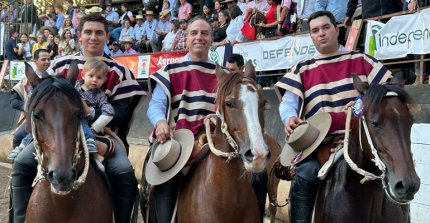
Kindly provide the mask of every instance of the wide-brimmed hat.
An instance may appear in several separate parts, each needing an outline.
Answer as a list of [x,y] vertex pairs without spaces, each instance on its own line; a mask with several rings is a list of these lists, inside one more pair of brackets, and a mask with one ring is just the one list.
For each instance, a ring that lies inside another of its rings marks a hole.
[[145,15],[144,13],[145,16],[148,15],[154,16],[154,12],[152,10],[149,10],[145,11]]
[[187,19],[183,19],[179,20],[179,23],[186,23],[187,21]]
[[144,20],[143,15],[136,15],[136,18],[134,19],[139,20],[143,20],[143,18]]
[[168,9],[161,11],[159,15],[160,18],[170,14],[170,10]]
[[126,43],[132,43],[135,41],[131,38],[129,37],[125,37],[127,38],[123,38],[125,39],[121,42]]
[[236,2],[236,0],[226,0],[219,3],[223,4],[231,2]]
[[31,34],[27,37],[37,39],[36,35],[32,34]]
[[328,113],[324,112],[320,112],[305,121],[301,123],[296,127],[291,135],[287,138],[286,143],[282,151],[280,158],[281,164],[284,166],[290,166],[299,163],[312,153],[321,143],[324,139],[328,132],[330,128],[331,122],[331,117]]
[[145,176],[148,183],[152,185],[157,185],[165,183],[179,173],[186,164],[192,152],[194,144],[194,135],[190,130],[186,129],[180,129],[173,132],[173,137],[169,140],[163,144],[155,143],[151,149],[151,153],[149,158],[145,172]]
[[114,45],[120,45],[120,43],[116,41],[115,41],[111,44]]
[[89,9],[86,9],[85,12],[87,14],[96,13],[100,13],[104,10],[103,9],[97,6],[94,6]]

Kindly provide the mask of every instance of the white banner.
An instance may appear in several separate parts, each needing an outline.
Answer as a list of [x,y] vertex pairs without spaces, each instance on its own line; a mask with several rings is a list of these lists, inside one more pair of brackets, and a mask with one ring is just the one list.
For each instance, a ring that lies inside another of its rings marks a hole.
[[208,55],[210,60],[222,66],[223,65],[225,50],[225,46],[220,46],[216,48],[217,49],[211,48],[209,51]]
[[[5,79],[17,81],[21,80],[24,76],[25,78],[25,63],[22,61],[10,61],[9,64],[9,75],[5,77]],[[27,62],[32,66],[33,70],[37,70],[35,69],[37,68],[34,62],[30,61]]]
[[393,17],[374,35],[375,49],[368,48],[371,41],[371,36],[366,36],[366,40],[368,44],[366,44],[366,52],[372,53],[372,50],[376,50],[375,55],[374,53],[375,58],[382,60],[387,59],[400,58],[404,57],[408,54],[426,54],[430,53],[430,7],[413,14],[399,16]]
[[303,35],[288,36],[275,40],[259,41],[234,45],[233,52],[240,54],[244,57],[245,61],[252,60],[255,67],[256,67],[256,71],[263,71],[285,69],[293,67],[294,65],[308,57],[313,56],[317,51],[308,33]]

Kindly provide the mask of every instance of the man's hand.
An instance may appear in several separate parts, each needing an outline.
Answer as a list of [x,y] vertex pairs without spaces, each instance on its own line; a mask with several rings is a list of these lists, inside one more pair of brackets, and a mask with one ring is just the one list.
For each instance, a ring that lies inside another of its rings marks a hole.
[[290,117],[287,124],[285,126],[284,130],[287,136],[291,135],[294,129],[302,122],[303,122],[303,120],[295,116],[291,117]]
[[156,129],[155,133],[156,135],[156,139],[162,144],[166,142],[171,136],[170,128],[168,124],[167,120],[159,120],[156,125]]
[[415,0],[411,0],[408,4],[408,10],[411,12],[415,10],[417,10],[417,1]]
[[346,26],[349,26],[351,22],[351,21],[350,17],[346,17],[343,24]]

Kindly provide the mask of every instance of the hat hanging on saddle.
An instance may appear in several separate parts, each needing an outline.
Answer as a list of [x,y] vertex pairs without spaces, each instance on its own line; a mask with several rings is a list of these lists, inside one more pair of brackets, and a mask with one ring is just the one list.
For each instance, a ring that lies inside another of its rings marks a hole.
[[145,176],[148,183],[152,185],[157,185],[165,183],[179,173],[186,164],[188,160],[191,155],[194,145],[194,135],[190,130],[186,129],[180,129],[173,132],[173,137],[169,140],[163,144],[157,142],[153,145],[151,149],[151,153],[145,171]]
[[331,117],[328,113],[324,112],[320,112],[305,121],[301,123],[296,127],[291,135],[286,139],[286,143],[282,150],[280,158],[281,164],[284,166],[290,166],[299,163],[312,153],[321,143],[327,134],[330,128],[331,124]]

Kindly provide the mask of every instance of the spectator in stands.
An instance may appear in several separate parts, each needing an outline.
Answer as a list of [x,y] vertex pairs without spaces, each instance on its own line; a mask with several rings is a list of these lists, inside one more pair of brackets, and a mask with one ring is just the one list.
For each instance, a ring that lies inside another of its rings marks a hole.
[[142,52],[152,52],[152,48],[151,47],[153,43],[151,43],[151,40],[155,40],[157,39],[157,35],[155,31],[158,22],[154,17],[153,11],[147,10],[145,16],[146,20],[144,23],[144,34],[143,32],[144,38],[141,40],[139,48]]
[[114,56],[119,56],[123,55],[123,52],[121,51],[119,42],[114,41],[112,44],[112,49],[110,53],[111,56],[116,57]]
[[135,36],[133,27],[131,25],[131,21],[128,19],[127,18],[124,22],[124,28],[122,28],[119,39],[120,42],[123,42],[125,38],[129,38],[134,39],[134,35]]
[[187,20],[191,19],[192,15],[192,5],[185,0],[180,0],[180,5],[178,13],[178,18],[180,21],[184,19]]
[[241,32],[242,27],[244,22],[242,16],[242,12],[238,6],[234,5],[228,9],[230,13],[231,18],[230,23],[226,29],[226,33],[227,37],[221,42],[227,43],[231,43],[231,45],[233,45],[237,42],[242,42],[243,40],[243,36]]
[[225,8],[229,9],[234,6],[238,4],[237,3],[236,0],[226,0],[220,3],[225,5],[227,6]]
[[[362,19],[365,19],[373,17],[380,16],[397,12],[402,11],[403,5],[402,0],[382,0],[378,1],[368,0],[362,0]],[[348,2],[345,20],[344,23],[347,26],[349,26],[351,22],[351,19],[356,9],[358,4],[358,0],[349,0]]]
[[57,30],[59,30],[63,24],[64,19],[65,17],[62,11],[63,11],[63,6],[60,4],[59,4],[55,6],[55,12],[57,15],[56,23],[55,26]]
[[218,13],[218,15],[219,27],[213,30],[213,41],[214,41],[213,45],[216,46],[224,44],[222,43],[221,42],[226,39],[227,35],[226,34],[226,30],[229,25],[230,21],[230,16],[228,11],[226,10],[222,10],[222,11]]
[[210,23],[213,31],[212,32],[212,36],[214,39],[215,34],[214,36],[215,32],[215,29],[219,28],[220,25],[219,24],[218,17],[213,17],[208,20]]
[[247,18],[248,14],[251,13],[256,12],[260,12],[264,13],[264,12],[268,11],[269,7],[269,5],[267,2],[267,0],[255,0],[247,3],[245,13],[243,16],[243,18]]
[[265,38],[275,37],[277,35],[278,25],[279,24],[278,20],[278,16],[281,11],[281,6],[275,1],[277,0],[267,0],[267,2],[269,6],[269,10],[264,14],[266,19],[266,23],[261,22],[257,25],[262,28],[263,28],[263,30]]
[[54,34],[55,32],[54,28],[49,26],[43,26],[42,28],[41,26],[40,33],[43,34],[44,38],[45,41],[49,40],[48,39],[49,34]]
[[125,38],[123,42],[124,46],[124,50],[123,55],[133,55],[138,53],[132,48],[133,42],[134,42],[132,38],[128,37],[126,38]]
[[73,17],[74,8],[73,7],[73,0],[67,0],[65,1],[66,5],[66,15],[70,16],[68,17],[72,19]]
[[16,21],[18,17],[18,9],[13,6],[14,5],[9,5],[5,4],[0,16],[0,22],[6,22],[4,23]]
[[308,19],[311,14],[316,11],[315,10],[316,0],[297,0],[297,16],[298,20],[297,23],[298,27],[298,31],[307,31],[309,30]]
[[208,5],[204,4],[206,5],[203,5],[202,10],[203,16],[208,22],[211,17],[212,19],[212,12]]
[[76,4],[74,4],[73,7],[74,9],[72,19],[72,23],[74,28],[77,29],[78,29],[79,22],[82,15],[82,13],[80,9],[80,6]]
[[119,14],[115,11],[112,10],[112,4],[110,3],[106,3],[106,13],[105,17],[108,22],[108,27],[110,33],[117,25],[118,27],[119,19]]
[[77,43],[75,41],[72,37],[71,31],[69,30],[65,30],[61,36],[59,46],[58,45],[59,51],[59,55],[60,57],[68,55],[73,55],[71,54],[75,53],[75,48]]
[[28,36],[26,33],[22,33],[20,38],[21,42],[17,44],[18,50],[18,54],[25,60],[31,60],[32,58],[32,54],[31,49],[32,51],[32,46],[28,40]]
[[58,32],[59,35],[61,36],[63,34],[64,30],[70,30],[72,34],[72,37],[75,38],[76,36],[76,32],[74,28],[73,27],[72,21],[70,17],[67,14],[64,19],[64,21],[61,27]]
[[237,5],[241,10],[243,15],[244,13],[245,15],[246,10],[247,2],[244,1],[246,0],[238,0],[236,4],[237,4]]
[[29,41],[32,46],[34,43],[36,43],[36,41],[37,37],[33,34],[30,34],[29,37]]
[[47,49],[48,44],[45,40],[45,38],[43,34],[39,34],[38,36],[37,34],[37,39],[36,43],[33,44],[32,49],[32,54],[34,58],[34,54],[36,50],[41,49]]
[[179,5],[179,0],[164,0],[169,2],[171,15],[172,17],[176,17],[176,18],[178,17]]
[[159,20],[155,31],[157,35],[157,39],[151,40],[152,41],[156,42],[151,44],[151,45],[153,52],[158,52],[161,50],[162,46],[162,42],[167,34],[170,32],[171,28],[170,19],[169,21],[170,15],[170,10],[167,10],[160,12]]
[[199,10],[199,14],[201,15],[205,15],[204,9],[205,5],[209,10],[210,11],[211,11],[211,7],[209,7],[213,5],[213,0],[200,0],[199,7],[200,5]]
[[122,28],[125,26],[124,23],[125,20],[128,19],[132,22],[134,22],[134,17],[132,12],[128,10],[128,6],[126,3],[122,3],[121,6],[121,10],[123,13],[120,17],[118,23],[122,27],[118,27],[112,30],[111,35],[112,38],[116,41],[120,40],[119,39]]
[[58,54],[58,45],[55,41],[55,38],[53,34],[50,34],[48,37],[48,46],[47,48],[50,55],[50,58],[51,60],[56,58]]
[[221,5],[221,0],[215,0],[214,3],[214,11],[213,13],[217,15],[223,10],[222,3]]
[[[21,32],[34,33],[36,33],[36,31],[40,26],[37,14],[38,11],[36,7],[33,3],[34,2],[30,0],[28,1],[24,1],[26,2],[22,7],[20,11],[19,21],[17,22],[21,22],[21,28]],[[23,27],[27,27],[31,29],[29,30],[24,30],[22,29]]]
[[[341,24],[344,22],[347,8],[347,2],[344,0],[316,0],[315,11],[329,11],[334,15],[337,24]],[[340,27],[339,28],[339,35],[338,40],[339,44],[344,45],[345,45],[346,26],[342,26]]]
[[231,54],[228,58],[227,60],[226,67],[232,74],[241,74],[243,73],[244,65],[244,58],[239,54]]
[[10,61],[18,60],[21,58],[19,54],[18,53],[17,38],[18,40],[18,32],[12,29],[9,33],[10,33],[10,39],[6,42],[5,51],[6,58]]
[[136,26],[135,24],[133,31],[134,29],[134,38],[137,42],[136,43],[136,47],[135,49],[141,53],[139,48],[140,43],[144,37],[144,31],[143,16],[141,15],[136,15]]
[[57,18],[57,14],[56,14],[53,6],[51,5],[50,4],[47,8],[47,10],[46,14],[43,14],[39,16],[39,19],[41,19],[43,23],[44,26],[55,27],[56,20]]
[[170,30],[167,34],[162,42],[162,47],[161,51],[172,51],[173,49],[173,42],[177,33],[179,29],[179,25],[178,20],[171,20],[170,23]]
[[174,40],[172,44],[172,49],[175,50],[185,50],[187,49],[186,40],[186,34],[187,24],[187,20],[183,19],[179,21],[180,28],[177,32]]

